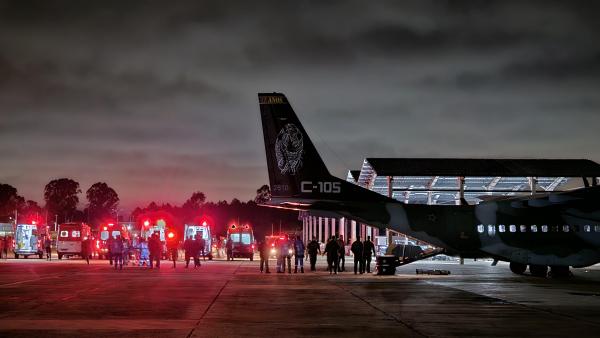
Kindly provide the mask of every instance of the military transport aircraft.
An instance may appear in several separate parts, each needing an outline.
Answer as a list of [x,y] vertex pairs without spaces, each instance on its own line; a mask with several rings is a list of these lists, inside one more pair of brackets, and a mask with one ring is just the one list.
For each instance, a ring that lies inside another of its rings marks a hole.
[[[407,204],[361,187],[331,175],[285,96],[279,93],[259,93],[259,100],[272,198],[265,206],[297,210],[309,210],[332,213],[380,228],[389,228],[444,249],[446,254],[467,258],[490,257],[497,260],[510,262],[510,269],[517,274],[524,273],[528,265],[532,275],[546,276],[550,266],[552,276],[565,276],[570,274],[569,267],[584,267],[600,262],[600,186],[591,186],[565,192],[556,192],[524,197],[503,198],[496,200],[487,200],[475,205],[429,205]],[[494,236],[490,236],[487,230],[494,230]]]

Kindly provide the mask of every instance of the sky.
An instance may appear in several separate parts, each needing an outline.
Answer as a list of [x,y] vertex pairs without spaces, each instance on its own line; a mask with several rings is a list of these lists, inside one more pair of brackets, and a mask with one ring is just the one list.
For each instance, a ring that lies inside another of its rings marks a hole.
[[599,3],[592,1],[218,1],[0,1],[0,183],[12,184],[22,196],[43,203],[43,188],[51,179],[67,177],[80,182],[83,194],[95,182],[106,182],[118,192],[124,210],[151,202],[181,204],[195,191],[203,191],[209,200],[253,199],[257,188],[268,182],[257,92],[284,92],[334,176],[345,177],[347,169],[360,169],[364,157],[581,158],[599,161],[600,85]]

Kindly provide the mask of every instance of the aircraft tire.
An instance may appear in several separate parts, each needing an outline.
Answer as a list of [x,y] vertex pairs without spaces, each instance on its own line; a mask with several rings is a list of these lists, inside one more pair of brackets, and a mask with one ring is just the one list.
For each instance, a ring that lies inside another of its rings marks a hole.
[[546,277],[548,273],[548,266],[544,265],[536,265],[532,264],[529,266],[529,270],[532,275],[538,277]]
[[519,263],[514,262],[510,262],[510,269],[513,273],[518,274],[522,274],[526,271],[527,267],[527,265]]
[[549,275],[554,278],[560,278],[571,277],[572,275],[568,266],[551,266],[550,269],[551,269]]

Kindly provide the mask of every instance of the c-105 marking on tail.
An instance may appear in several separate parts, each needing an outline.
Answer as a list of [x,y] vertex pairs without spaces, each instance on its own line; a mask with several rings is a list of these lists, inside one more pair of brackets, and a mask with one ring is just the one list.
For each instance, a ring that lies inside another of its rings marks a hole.
[[337,194],[341,193],[341,186],[340,182],[325,182],[317,181],[319,182],[307,181],[301,181],[301,193],[311,193],[315,192],[324,193],[330,193]]

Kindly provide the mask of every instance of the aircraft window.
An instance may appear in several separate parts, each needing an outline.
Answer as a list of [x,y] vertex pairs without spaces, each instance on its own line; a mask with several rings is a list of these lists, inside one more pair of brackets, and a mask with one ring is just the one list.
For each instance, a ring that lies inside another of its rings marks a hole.
[[477,227],[477,231],[480,233],[484,233],[485,229],[484,225],[483,224],[479,224]]
[[520,232],[527,232],[527,226],[525,225],[520,225]]
[[506,231],[506,229],[505,225],[501,224],[498,226],[498,228],[499,232],[503,232],[502,233]]
[[509,228],[511,233],[512,231],[513,233],[516,232],[516,225],[512,224],[511,224]]
[[600,225],[595,225],[594,228],[595,233],[596,232],[600,232]]
[[584,232],[591,232],[591,226],[589,225],[584,225]]
[[493,225],[488,225],[488,235],[490,236],[494,236],[496,231],[495,226]]
[[531,225],[531,232],[537,232],[538,230],[537,225]]
[[542,232],[548,232],[548,225],[542,225],[541,228]]
[[570,230],[569,225],[563,225],[563,232],[569,232]]

